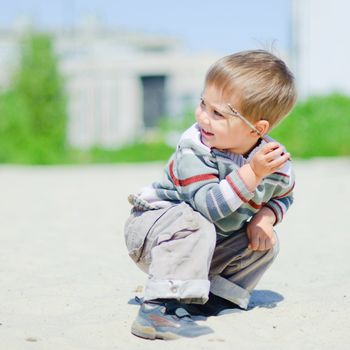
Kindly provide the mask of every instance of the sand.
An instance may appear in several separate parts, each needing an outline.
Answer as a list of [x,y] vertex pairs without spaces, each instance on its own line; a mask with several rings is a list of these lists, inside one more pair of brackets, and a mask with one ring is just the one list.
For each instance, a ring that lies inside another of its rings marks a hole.
[[133,263],[127,254],[123,236],[123,225],[130,208],[125,197],[144,185],[161,177],[162,164],[61,167],[34,167],[0,166],[0,350],[17,350],[27,349],[60,350],[165,349],[191,348],[196,349],[348,349],[350,344],[350,231],[348,226],[350,189],[350,158],[338,159],[317,159],[309,161],[295,161],[297,179],[295,202],[284,222],[277,227],[281,245],[280,255],[253,293],[249,311],[233,313],[198,321],[211,327],[214,333],[195,339],[182,339],[168,342],[143,340],[130,334],[130,326],[138,310],[134,300],[134,295],[142,295],[142,287],[147,277]]

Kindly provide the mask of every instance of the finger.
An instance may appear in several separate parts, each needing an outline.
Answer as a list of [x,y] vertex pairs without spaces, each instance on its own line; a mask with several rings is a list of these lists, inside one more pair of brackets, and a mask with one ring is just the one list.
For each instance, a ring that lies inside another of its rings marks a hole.
[[274,233],[273,232],[272,236],[268,237],[266,240],[265,244],[266,250],[273,248],[273,247],[276,243],[276,237]]
[[268,143],[262,147],[261,152],[262,150],[263,154],[265,154],[269,153],[274,150],[280,147],[280,144],[276,142],[270,142]]
[[269,161],[271,161],[277,159],[281,156],[282,156],[283,152],[283,148],[280,146],[270,151],[269,153],[265,154],[265,159]]
[[272,248],[273,244],[271,240],[272,239],[266,239],[265,244],[265,250],[268,250]]
[[276,170],[284,166],[285,163],[289,160],[290,156],[290,154],[289,153],[285,153],[285,154],[270,162],[269,165],[271,168],[272,169],[276,169]]
[[256,235],[254,238],[253,236],[250,242],[251,250],[257,250],[259,246],[259,239]]
[[265,251],[266,249],[266,240],[264,239],[260,239],[259,242],[259,246],[257,250],[261,251]]
[[251,238],[250,225],[252,224],[248,223],[247,228],[247,233],[248,243],[248,247],[246,248],[251,249]]
[[276,244],[276,240],[275,236],[273,236],[269,238],[270,246],[271,244],[270,248],[271,248]]

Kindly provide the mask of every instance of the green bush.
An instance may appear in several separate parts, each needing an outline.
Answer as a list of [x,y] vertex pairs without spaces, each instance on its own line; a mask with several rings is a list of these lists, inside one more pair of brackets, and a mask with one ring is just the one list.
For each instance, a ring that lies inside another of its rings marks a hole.
[[146,162],[162,160],[167,160],[174,150],[174,148],[165,144],[162,142],[151,142],[149,143],[138,143],[125,146],[123,148],[115,150],[107,150],[99,148],[93,148],[90,153],[91,154],[92,162],[98,163],[105,162],[122,162],[126,163],[141,162]]
[[[294,158],[306,158],[327,156],[350,156],[350,98],[346,96],[338,94],[332,94],[327,96],[321,96],[311,97],[304,101],[298,103],[289,116],[273,129],[270,135],[277,140],[285,145]],[[172,130],[183,130],[194,122],[194,113],[187,111],[182,119],[178,120],[170,119],[163,121],[161,125],[163,131],[168,132]]]
[[271,132],[271,136],[275,138],[286,146],[293,157],[306,158],[325,156],[350,156],[350,98],[339,94],[332,94],[332,95],[320,97],[311,97],[305,101],[298,104],[287,118]]
[[51,164],[63,161],[66,156],[66,101],[63,91],[63,84],[57,68],[57,60],[54,54],[51,38],[45,34],[33,34],[23,39],[21,46],[21,55],[20,66],[14,77],[10,90],[0,96],[0,162],[7,162],[31,164]]
[[[180,133],[195,121],[193,109],[184,111],[183,118],[164,118],[159,125],[159,137],[152,142],[140,141],[134,144],[111,150],[95,147],[85,151],[70,149],[66,142],[67,123],[66,102],[62,79],[58,71],[51,38],[45,34],[33,34],[26,37],[21,44],[21,58],[19,68],[14,77],[12,86],[7,92],[0,94],[0,163],[39,164],[68,164],[126,162],[141,162],[159,160],[166,161],[175,147],[167,145],[166,135]],[[319,156],[350,156],[350,98],[339,94],[333,94],[328,96],[310,98],[298,104],[287,118],[271,132],[271,136],[284,144],[294,158],[307,158]]]

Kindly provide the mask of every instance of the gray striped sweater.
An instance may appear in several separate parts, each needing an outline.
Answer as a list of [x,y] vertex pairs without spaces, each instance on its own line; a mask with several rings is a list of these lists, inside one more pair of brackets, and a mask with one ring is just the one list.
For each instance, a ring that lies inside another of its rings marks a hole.
[[145,210],[161,208],[184,201],[190,205],[215,224],[218,234],[226,236],[242,228],[248,220],[264,206],[269,207],[275,215],[277,224],[282,220],[293,201],[294,173],[289,160],[282,169],[264,178],[254,192],[249,190],[238,172],[239,168],[248,162],[253,156],[266,142],[262,141],[256,148],[252,150],[247,159],[240,155],[209,148],[202,143],[198,127],[195,123],[191,128],[184,132],[174,153],[165,168],[163,179],[143,189],[137,196],[133,196],[130,200],[134,205]]

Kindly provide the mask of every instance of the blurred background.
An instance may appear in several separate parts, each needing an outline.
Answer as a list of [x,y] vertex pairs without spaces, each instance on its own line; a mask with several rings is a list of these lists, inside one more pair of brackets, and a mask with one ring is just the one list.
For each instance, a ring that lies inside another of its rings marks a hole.
[[206,70],[218,58],[236,51],[248,49],[268,49],[286,61],[296,76],[299,98],[297,105],[291,115],[270,134],[284,143],[295,158],[307,158],[323,156],[350,156],[350,68],[348,62],[350,51],[348,14],[350,9],[350,3],[345,0],[249,0],[243,1],[223,0],[207,3],[197,0],[180,1],[169,3],[158,0],[141,1],[81,0],[16,0],[1,3],[0,20],[0,163],[33,164],[66,164],[139,162],[168,159],[181,132],[193,122],[195,105],[199,99]]

